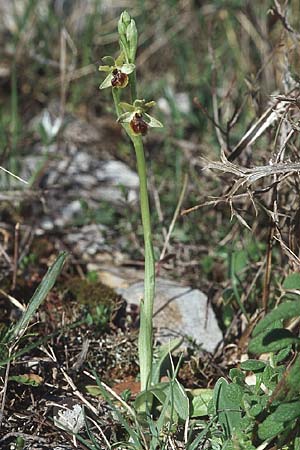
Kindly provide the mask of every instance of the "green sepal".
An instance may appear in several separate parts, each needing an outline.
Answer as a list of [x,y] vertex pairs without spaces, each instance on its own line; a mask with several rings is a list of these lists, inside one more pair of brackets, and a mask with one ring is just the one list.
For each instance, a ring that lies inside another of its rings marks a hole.
[[126,102],[120,102],[119,105],[124,111],[129,112],[133,112],[135,111],[135,107],[132,105]]
[[135,65],[130,63],[127,63],[123,64],[120,68],[121,72],[127,74],[128,74],[132,73],[135,69]]
[[99,88],[100,89],[104,89],[112,86],[111,83],[111,82],[113,78],[113,77],[112,73],[109,73],[109,74],[104,80],[101,84]]
[[115,65],[115,61],[113,57],[109,56],[103,56],[105,57],[101,58],[105,65],[111,66],[110,67]]
[[162,123],[153,117],[146,113],[144,113],[143,116],[145,120],[145,121],[151,129],[152,128],[159,127],[159,128],[163,127]]
[[126,112],[122,114],[118,117],[117,121],[120,123],[127,123],[131,122],[133,114],[129,112]]

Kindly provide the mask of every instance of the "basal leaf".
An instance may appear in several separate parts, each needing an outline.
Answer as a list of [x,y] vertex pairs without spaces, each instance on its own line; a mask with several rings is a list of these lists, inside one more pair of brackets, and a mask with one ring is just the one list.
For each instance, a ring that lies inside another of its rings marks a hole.
[[293,344],[300,344],[300,339],[296,337],[287,329],[280,328],[278,329],[273,329],[260,334],[256,336],[251,340],[248,348],[251,353],[261,354],[262,353],[275,352],[285,348]]
[[241,409],[240,411],[242,396],[243,392],[240,386],[233,383],[229,385],[225,378],[220,378],[217,382],[214,389],[213,398],[215,408],[215,412],[222,427],[226,437],[228,439],[231,437],[234,431],[239,429],[241,418]]
[[263,423],[259,425],[258,430],[258,435],[261,440],[265,440],[270,439],[279,434],[283,432],[285,427],[283,423],[280,423],[273,420],[272,416],[269,416]]
[[300,274],[298,271],[287,276],[282,285],[284,289],[289,290],[300,290]]
[[290,319],[294,317],[300,316],[300,299],[295,301],[287,301],[281,304],[274,310],[269,313],[261,320],[259,322],[254,329],[252,335],[254,337],[269,327],[271,327],[274,321]]
[[134,406],[137,411],[144,411],[145,409],[145,405],[151,405],[153,401],[153,396],[156,397],[161,404],[164,404],[167,395],[167,391],[169,383],[164,382],[166,383],[159,383],[151,388],[141,392],[142,393],[138,394],[134,402]]
[[281,433],[288,427],[291,422],[300,417],[300,400],[286,403],[281,403],[272,414],[270,414],[258,428],[258,434],[259,438],[263,440],[271,438]]
[[173,397],[175,410],[180,418],[185,421],[189,416],[189,400],[187,395],[184,389],[177,379],[176,378],[174,383],[170,383],[169,388],[169,389],[173,389]]
[[273,357],[274,363],[276,365],[283,361],[290,353],[292,349],[292,346],[290,345],[281,350]]
[[191,401],[191,417],[199,417],[208,415],[208,405],[213,396],[213,390],[211,389],[195,389],[187,393],[190,395]]
[[263,370],[267,364],[263,361],[256,360],[252,359],[248,359],[250,360],[245,361],[240,364],[240,368],[244,370],[249,371],[255,372]]
[[163,345],[155,349],[155,355],[152,366],[152,375],[151,380],[154,385],[155,385],[160,382],[160,377],[164,368],[164,366],[169,356],[175,349],[179,347],[182,342],[182,338],[176,338],[166,344]]

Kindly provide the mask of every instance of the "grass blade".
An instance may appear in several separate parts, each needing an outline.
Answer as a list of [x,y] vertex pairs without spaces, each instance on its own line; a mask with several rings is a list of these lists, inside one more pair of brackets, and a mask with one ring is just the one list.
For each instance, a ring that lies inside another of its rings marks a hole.
[[56,260],[53,264],[48,270],[42,281],[36,290],[31,299],[25,311],[19,321],[14,328],[8,341],[11,342],[15,339],[20,338],[24,333],[32,317],[35,313],[49,292],[53,287],[57,278],[61,271],[67,255],[65,251],[58,256]]

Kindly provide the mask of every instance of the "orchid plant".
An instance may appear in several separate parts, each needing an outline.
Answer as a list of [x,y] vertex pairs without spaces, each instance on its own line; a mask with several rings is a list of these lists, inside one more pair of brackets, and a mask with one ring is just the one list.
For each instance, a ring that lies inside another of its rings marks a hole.
[[[141,388],[142,392],[151,386],[153,353],[153,327],[152,323],[155,288],[155,263],[152,240],[149,200],[148,194],[146,165],[143,142],[143,138],[151,128],[164,126],[158,120],[148,114],[149,110],[156,104],[152,101],[147,102],[143,99],[137,99],[135,58],[136,54],[138,37],[135,22],[126,11],[121,14],[118,24],[120,55],[115,59],[110,56],[102,58],[103,64],[98,69],[108,74],[100,86],[100,89],[111,88],[118,122],[122,125],[133,145],[135,150],[140,187],[140,205],[144,237],[145,255],[144,296],[141,301],[140,310],[139,355]],[[131,103],[121,102],[121,94],[126,87],[130,88]]]

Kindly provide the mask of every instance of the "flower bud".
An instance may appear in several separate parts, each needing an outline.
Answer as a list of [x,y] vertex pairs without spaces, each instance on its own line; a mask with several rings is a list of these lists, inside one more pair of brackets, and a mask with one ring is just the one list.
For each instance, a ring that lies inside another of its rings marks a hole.
[[120,36],[125,35],[126,35],[126,31],[129,24],[130,24],[131,18],[127,11],[124,11],[121,15],[119,20],[118,23],[118,32]]
[[137,49],[138,38],[138,34],[136,26],[135,21],[132,19],[126,31],[126,38],[129,45],[130,61],[134,61]]

